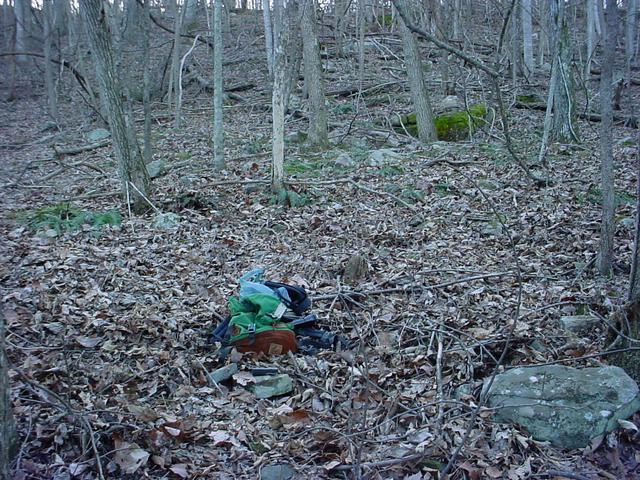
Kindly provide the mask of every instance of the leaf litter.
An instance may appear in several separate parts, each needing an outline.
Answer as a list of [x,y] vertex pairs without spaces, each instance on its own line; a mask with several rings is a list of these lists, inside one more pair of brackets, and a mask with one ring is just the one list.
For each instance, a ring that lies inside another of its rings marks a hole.
[[[586,199],[590,185],[598,185],[598,160],[592,151],[578,150],[551,160],[555,186],[534,189],[496,143],[436,145],[424,150],[407,141],[396,149],[403,157],[392,159],[393,175],[363,161],[345,174],[332,166],[332,151],[315,158],[323,167],[294,174],[292,187],[310,201],[289,210],[273,204],[268,190],[234,181],[268,178],[268,157],[257,158],[242,151],[250,137],[246,124],[263,125],[268,113],[230,112],[227,170],[218,175],[210,170],[210,150],[204,142],[209,130],[208,111],[198,112],[195,96],[185,102],[190,128],[168,134],[169,124],[161,125],[157,151],[170,164],[178,153],[189,151],[193,163],[155,179],[153,201],[161,210],[177,210],[180,225],[170,232],[154,227],[152,214],[130,218],[123,211],[121,225],[105,225],[97,236],[90,229],[64,230],[50,238],[11,219],[12,212],[41,208],[71,198],[118,190],[117,179],[77,171],[52,179],[47,188],[4,188],[1,255],[2,306],[8,327],[7,344],[12,365],[12,395],[22,441],[16,478],[97,478],[98,456],[107,478],[257,478],[266,466],[290,465],[300,478],[435,478],[465,437],[481,381],[493,371],[519,310],[505,366],[552,362],[597,366],[605,339],[604,326],[578,338],[560,330],[557,318],[591,309],[606,315],[623,303],[632,238],[631,228],[620,222],[616,233],[617,272],[611,279],[602,279],[588,266],[598,249],[599,205]],[[312,306],[324,326],[358,343],[353,350],[267,358],[233,355],[241,370],[220,384],[209,382],[209,373],[222,366],[206,337],[226,311],[227,299],[238,292],[238,276],[255,266],[265,266],[271,279],[305,285],[318,300]],[[589,451],[561,452],[516,428],[493,423],[490,409],[479,411],[452,478],[525,478],[542,474],[562,478],[562,472],[581,472],[591,478],[620,478],[637,470],[637,418],[633,418]],[[274,367],[293,378],[294,391],[278,398],[258,399],[251,391],[253,367]],[[33,178],[50,173],[45,146],[38,146],[3,156],[9,174],[19,173],[26,161],[36,159]],[[18,125],[36,137],[38,122],[27,114],[35,100],[24,100],[4,115],[6,125]],[[622,148],[616,149],[618,189],[633,193],[633,157]],[[341,280],[346,263],[355,254],[366,257],[369,268],[358,286],[348,288]],[[123,210],[115,196],[70,200],[83,211]],[[375,192],[391,191],[390,183],[418,193],[403,197],[413,209]],[[114,167],[109,148],[85,156],[106,170]],[[447,163],[424,165],[444,154],[470,163],[460,168]],[[288,162],[310,158],[299,146],[288,146]],[[374,192],[346,183],[327,182],[344,175],[356,179]],[[521,267],[522,300],[518,302],[519,281],[510,236]],[[631,206],[622,203],[617,214],[631,218]],[[587,144],[595,146],[596,136],[586,128]],[[80,125],[68,124],[67,132],[80,131]],[[532,114],[517,127],[524,132]],[[375,294],[343,295],[354,290]]]

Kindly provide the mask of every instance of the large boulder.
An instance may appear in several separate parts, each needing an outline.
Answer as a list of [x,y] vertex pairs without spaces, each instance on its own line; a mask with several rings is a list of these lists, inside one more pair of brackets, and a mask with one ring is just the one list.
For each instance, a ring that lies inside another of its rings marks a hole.
[[[570,449],[586,447],[593,438],[615,429],[618,425],[618,420],[626,419],[640,409],[639,387],[621,368],[613,366],[579,369],[557,365],[516,368],[496,376],[488,395],[488,406],[495,408],[495,421],[518,424],[526,428],[535,439],[550,442],[557,446]],[[488,378],[483,386],[486,391]]]

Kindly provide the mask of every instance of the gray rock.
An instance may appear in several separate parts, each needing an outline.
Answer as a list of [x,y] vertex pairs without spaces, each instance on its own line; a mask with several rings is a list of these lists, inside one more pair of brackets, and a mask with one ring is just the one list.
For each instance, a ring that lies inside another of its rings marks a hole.
[[234,374],[238,372],[238,367],[236,363],[231,363],[222,367],[217,369],[210,374],[210,378],[213,382],[218,383],[227,380],[233,376]]
[[291,392],[293,389],[293,383],[291,378],[286,374],[280,374],[280,375],[260,377],[252,388],[253,391],[257,398],[262,399],[282,395]]
[[567,331],[574,333],[579,333],[590,330],[595,326],[599,324],[599,319],[590,315],[576,315],[574,316],[564,316],[560,317],[559,321],[560,327]]
[[357,164],[356,163],[349,154],[343,152],[339,155],[335,161],[335,165],[341,167],[353,167]]
[[307,134],[303,132],[299,131],[296,131],[285,135],[284,139],[286,143],[303,143],[307,138]]
[[463,106],[462,103],[458,97],[454,95],[450,95],[445,97],[440,103],[440,109],[444,111],[454,110],[458,110],[464,107]]
[[163,230],[173,230],[178,228],[180,220],[180,216],[175,213],[170,212],[168,213],[160,213],[155,216],[153,222],[153,227]]
[[[636,383],[620,367],[610,366],[579,369],[557,365],[517,368],[496,376],[488,396],[488,406],[496,409],[495,421],[522,425],[537,440],[548,441],[557,446],[570,449],[586,447],[593,438],[615,429],[619,420],[628,418],[640,409],[640,400]],[[484,389],[488,387],[486,379]]]
[[278,464],[274,465],[266,465],[261,468],[260,473],[260,480],[287,480],[291,479],[295,475],[295,471],[287,464]]
[[163,172],[165,164],[164,160],[156,160],[151,162],[146,165],[149,176],[152,179],[157,177]]
[[110,132],[107,130],[103,128],[99,128],[91,131],[87,133],[86,138],[91,142],[95,142],[106,139],[107,138],[111,136]]
[[369,152],[368,165],[374,167],[378,167],[382,166],[386,163],[392,161],[397,161],[402,159],[402,155],[397,153],[392,150],[388,149],[380,149],[378,150],[374,150]]

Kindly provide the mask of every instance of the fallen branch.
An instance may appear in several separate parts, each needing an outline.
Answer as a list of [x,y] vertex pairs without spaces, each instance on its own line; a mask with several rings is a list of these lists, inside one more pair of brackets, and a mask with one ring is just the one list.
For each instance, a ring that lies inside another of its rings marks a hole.
[[55,146],[52,147],[54,151],[54,158],[61,158],[65,156],[77,155],[83,152],[93,150],[107,146],[111,143],[111,139],[108,139],[97,142],[81,146],[75,147],[64,148],[62,149]]
[[[546,110],[546,105],[537,103],[533,103],[515,102],[514,105],[515,108],[523,109]],[[587,112],[577,112],[577,117],[584,120],[595,122],[601,122],[602,118],[600,114]],[[634,125],[634,120],[637,121],[633,116],[629,117],[614,113],[613,116],[613,120],[626,126]],[[638,129],[638,126],[633,127]]]
[[433,290],[463,283],[466,283],[478,280],[508,276],[517,276],[512,272],[507,271],[494,273],[471,276],[438,284],[430,285],[414,284],[401,287],[396,287],[392,288],[367,291],[344,291],[321,295],[312,297],[312,301],[333,299],[339,296],[348,297],[362,297],[394,293],[414,292],[419,291],[419,292]]
[[[82,74],[76,69],[66,60],[57,60],[51,57],[51,61],[55,63],[63,66],[69,69],[74,76],[78,82],[81,88],[89,95],[91,95],[88,89],[86,80]],[[5,53],[0,53],[0,57],[7,56],[32,56],[40,58],[45,58],[44,54],[37,52],[3,52]]]
[[56,402],[50,401],[51,405],[58,409],[71,415],[77,419],[86,431],[89,437],[92,450],[96,461],[98,472],[98,479],[105,480],[104,473],[100,456],[95,439],[95,433],[91,425],[83,413],[77,411],[63,398],[55,392],[31,379],[26,374],[16,367],[12,366],[12,370],[16,371],[25,383],[33,390],[41,390],[46,396],[55,400]]
[[[382,196],[387,196],[409,209],[414,211],[416,210],[415,206],[403,200],[392,193],[375,190],[359,183],[354,180],[349,178],[344,179],[313,181],[296,181],[296,180],[285,182],[294,185],[305,185],[309,186],[324,185],[349,184],[364,191]],[[230,180],[211,183],[212,186],[235,185],[265,184],[269,184],[270,180],[256,179],[258,180]]]

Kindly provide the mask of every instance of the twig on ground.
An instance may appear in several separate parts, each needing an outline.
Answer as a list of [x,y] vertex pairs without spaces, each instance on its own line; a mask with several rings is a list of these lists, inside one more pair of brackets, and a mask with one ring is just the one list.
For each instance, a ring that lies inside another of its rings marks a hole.
[[22,379],[30,388],[40,390],[59,403],[51,402],[51,405],[66,413],[70,414],[78,420],[89,436],[92,450],[95,458],[98,471],[98,476],[101,480],[105,480],[103,468],[100,455],[95,439],[95,433],[91,425],[83,413],[75,410],[65,399],[61,397],[55,392],[31,379],[21,370],[12,365],[12,370],[16,371]]
[[392,293],[420,291],[426,291],[440,288],[444,288],[453,285],[491,278],[510,276],[517,276],[515,272],[506,271],[501,272],[478,275],[463,278],[433,285],[427,285],[413,284],[402,287],[397,287],[393,288],[368,291],[343,291],[320,295],[312,297],[313,301],[332,299],[341,296],[352,297],[350,296],[362,297]]

